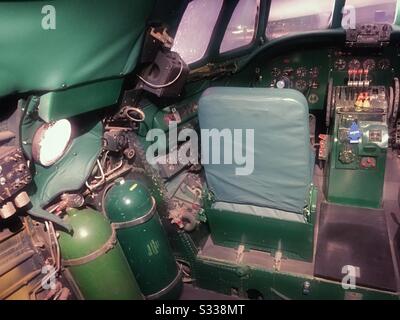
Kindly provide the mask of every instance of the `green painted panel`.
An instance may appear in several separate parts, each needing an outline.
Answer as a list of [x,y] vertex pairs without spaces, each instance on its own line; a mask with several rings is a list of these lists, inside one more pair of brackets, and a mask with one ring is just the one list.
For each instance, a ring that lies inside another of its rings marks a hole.
[[[334,130],[330,143],[332,146],[329,158],[328,168],[326,177],[327,181],[325,188],[326,196],[328,201],[345,205],[364,207],[379,208],[382,206],[383,189],[384,184],[386,161],[387,152],[385,148],[380,148],[377,144],[368,143],[368,137],[363,137],[362,143],[350,145],[356,158],[353,162],[348,164],[344,164],[339,160],[340,154],[343,150],[344,146],[339,136],[339,117],[336,115]],[[374,157],[376,163],[376,167],[366,169],[361,167],[361,157]],[[383,125],[377,127],[382,130]]]
[[309,204],[306,210],[307,223],[303,223],[241,213],[214,209],[212,208],[213,198],[210,193],[204,199],[204,208],[210,228],[213,241],[217,244],[229,247],[236,247],[240,245],[244,245],[249,248],[273,252],[281,250],[286,257],[309,261],[313,258],[314,229],[316,210],[317,189],[313,186],[310,191],[309,200]]
[[314,225],[307,223],[302,223],[282,220],[240,213],[208,209],[206,212],[211,231],[211,235],[215,243],[225,246],[232,247],[236,247],[241,244],[250,248],[271,251],[282,250],[285,256],[294,257],[299,259],[312,260],[313,245]]
[[64,118],[68,118],[108,106],[112,105],[117,103],[119,98],[123,81],[122,79],[113,79],[115,80],[110,80],[98,82],[61,91],[51,92],[40,97],[40,103],[38,107],[40,118],[47,122],[59,120]]
[[[136,66],[146,22],[154,6],[154,0],[119,0],[115,1],[101,0],[53,0],[51,1],[0,1],[0,96],[16,92],[55,90],[101,79],[122,76],[129,72]],[[46,30],[42,28],[42,21],[45,17],[41,9],[48,4],[54,6],[56,21],[55,29]]]
[[[103,127],[102,123],[98,117],[91,115],[88,119],[86,115],[77,119],[71,119],[75,133],[75,137],[66,151],[64,156],[53,165],[49,167],[44,167],[38,164],[32,163],[34,174],[33,180],[28,191],[30,195],[33,208],[28,212],[33,216],[52,221],[65,228],[71,230],[69,226],[56,216],[49,213],[42,208],[61,193],[80,189],[88,178],[101,150],[102,142]],[[20,132],[23,149],[27,157],[32,160],[31,150],[33,137],[36,131],[44,122],[39,119],[37,107],[40,100],[38,97],[32,97],[22,105],[24,116],[22,120]]]
[[[332,299],[344,300],[398,300],[398,296],[389,293],[366,289],[367,288],[357,288],[353,290],[347,290],[343,289],[340,283],[328,281],[311,277],[306,277],[302,275],[297,275],[286,273],[280,273],[276,272],[274,276],[274,283],[271,292],[275,294],[277,299],[304,300],[334,300]],[[305,290],[306,286],[309,289]]]
[[60,160],[50,167],[44,167],[35,163],[35,173],[30,191],[32,203],[41,207],[47,204],[57,196],[63,192],[74,190],[78,190],[88,178],[101,150],[102,137],[103,127],[101,122],[87,123],[87,127],[79,127],[79,134],[72,142],[66,153]]
[[217,260],[206,257],[198,257],[194,268],[196,281],[196,285],[202,288],[219,292],[228,295],[235,294],[241,297],[250,298],[251,293],[258,293],[260,299],[289,300],[339,300],[348,299],[371,300],[398,300],[400,296],[392,293],[379,291],[371,289],[359,287],[353,290],[347,290],[343,289],[340,283],[317,278],[305,275],[281,272],[270,269],[241,264],[237,264],[222,260]]
[[[334,162],[331,162],[330,166],[329,180],[328,184],[327,197],[329,201],[346,205],[363,207],[380,208],[382,205],[383,188],[385,172],[386,153],[383,149],[378,158],[376,169],[368,170],[340,169],[334,167]],[[336,157],[338,153],[334,152],[331,157]]]

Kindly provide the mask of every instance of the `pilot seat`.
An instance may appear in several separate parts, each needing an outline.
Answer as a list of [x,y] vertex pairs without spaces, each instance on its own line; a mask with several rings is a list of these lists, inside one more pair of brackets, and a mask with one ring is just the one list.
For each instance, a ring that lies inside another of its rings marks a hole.
[[[315,155],[310,144],[309,113],[307,101],[303,95],[297,91],[289,89],[241,88],[234,87],[212,87],[205,91],[199,100],[199,121],[202,134],[202,163],[204,167],[208,189],[204,201],[205,212],[214,244],[232,247],[245,246],[245,248],[265,251],[273,253],[280,252],[286,257],[308,261],[312,260],[317,191],[312,182]],[[246,158],[247,166],[251,165],[251,157],[254,156],[254,166],[249,174],[238,173],[237,169],[245,167],[245,163],[237,163],[235,156],[238,152]],[[203,135],[204,132],[219,132],[220,135]],[[254,144],[250,139],[246,140],[246,129],[248,138],[254,133]],[[213,143],[220,142],[220,148],[213,148]],[[225,153],[232,151],[230,156]]]

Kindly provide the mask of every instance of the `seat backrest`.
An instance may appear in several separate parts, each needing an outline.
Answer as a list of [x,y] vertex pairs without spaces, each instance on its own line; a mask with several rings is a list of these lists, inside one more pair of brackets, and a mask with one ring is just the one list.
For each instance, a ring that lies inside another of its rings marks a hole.
[[[202,155],[208,187],[214,194],[217,201],[266,207],[301,214],[306,204],[306,200],[312,180],[313,164],[313,153],[310,146],[309,118],[308,105],[305,98],[300,92],[289,89],[242,88],[226,87],[214,87],[205,91],[199,101],[199,120],[202,133]],[[233,129],[242,129],[243,141],[241,145],[234,139],[220,139],[220,155],[223,160],[225,147],[239,148],[243,155],[249,156],[254,151],[254,171],[249,175],[236,175],[238,166],[234,160],[232,164],[213,164],[211,158],[216,151],[212,149],[212,138],[207,144],[204,140],[203,131],[230,129],[233,134]],[[246,129],[254,130],[254,146],[246,144],[245,133]],[[209,153],[209,159],[204,158]]]

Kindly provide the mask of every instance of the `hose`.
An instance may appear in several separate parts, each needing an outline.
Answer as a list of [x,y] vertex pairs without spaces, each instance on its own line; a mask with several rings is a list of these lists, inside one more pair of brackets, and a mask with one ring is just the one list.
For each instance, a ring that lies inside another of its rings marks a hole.
[[139,75],[136,76],[142,81],[142,82],[151,87],[155,89],[159,89],[164,88],[170,86],[176,82],[180,77],[183,71],[184,66],[183,65],[182,61],[180,59],[180,70],[177,76],[171,81],[165,84],[160,85],[154,84],[145,80],[144,78]]

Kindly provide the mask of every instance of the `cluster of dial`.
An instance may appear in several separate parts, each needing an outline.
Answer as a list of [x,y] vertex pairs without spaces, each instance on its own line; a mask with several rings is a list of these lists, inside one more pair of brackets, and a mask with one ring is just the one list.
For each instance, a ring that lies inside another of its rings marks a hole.
[[319,84],[317,80],[319,75],[319,68],[317,67],[308,68],[301,66],[297,68],[290,67],[286,67],[282,70],[278,68],[272,68],[271,75],[273,79],[273,83],[271,85],[278,88],[291,88],[293,87],[302,92],[310,88],[314,88],[315,89],[319,87]]
[[354,58],[347,62],[344,58],[340,58],[335,61],[335,65],[334,66],[336,71],[357,70],[362,69],[371,71],[378,70],[388,70],[391,66],[390,60],[385,58],[381,59],[377,61],[376,60],[372,58],[368,58],[363,61]]

